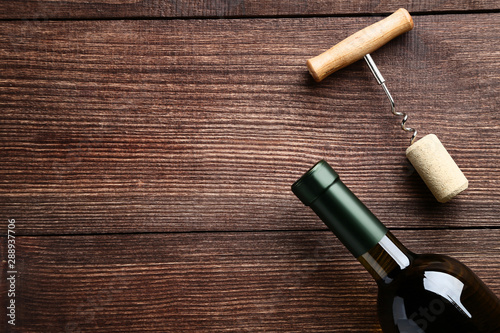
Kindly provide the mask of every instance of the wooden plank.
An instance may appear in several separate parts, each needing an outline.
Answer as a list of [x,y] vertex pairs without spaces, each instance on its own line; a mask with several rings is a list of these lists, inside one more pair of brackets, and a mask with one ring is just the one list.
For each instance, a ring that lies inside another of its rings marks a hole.
[[26,0],[5,0],[0,3],[0,19],[23,19],[36,21],[51,19],[77,19],[88,18],[97,19],[120,18],[158,18],[231,17],[289,16],[346,15],[366,15],[391,13],[402,6],[412,12],[424,13],[496,10],[500,9],[498,1],[490,0],[465,1],[461,0],[439,1],[412,1],[404,3],[393,0],[380,2],[368,1],[338,1],[326,0],[302,1],[298,0],[292,1],[281,0],[264,2],[257,0],[210,0],[198,1],[176,0],[161,1],[149,0],[109,0],[91,1],[73,0],[69,1],[53,0],[30,1]]
[[[207,233],[77,236],[17,237],[17,245],[16,318],[16,332],[78,332],[102,330],[109,332],[161,331],[166,332],[216,332],[228,331],[251,332],[263,331],[270,332],[379,332],[375,311],[377,287],[371,277],[329,231],[313,232]],[[475,271],[496,294],[500,296],[500,282],[497,278],[500,267],[499,230],[428,230],[424,231],[394,231],[395,235],[411,249],[417,252],[434,252],[454,256]]]
[[335,167],[349,187],[390,227],[498,227],[500,185],[498,126],[500,43],[491,42],[500,36],[499,14],[477,14],[416,17],[416,28],[373,54],[400,109],[410,113],[410,123],[424,133],[437,134],[470,180],[470,189],[446,205],[437,204],[403,155],[409,139],[398,127],[398,120],[390,114],[388,102],[363,63],[356,63],[316,85],[305,69],[305,60],[378,18],[346,18],[153,21],[44,22],[35,26],[27,22],[2,22],[0,32],[1,183],[1,214],[17,220],[19,234],[56,234],[228,230],[324,229],[323,224],[291,194],[289,186],[316,161],[324,157]]

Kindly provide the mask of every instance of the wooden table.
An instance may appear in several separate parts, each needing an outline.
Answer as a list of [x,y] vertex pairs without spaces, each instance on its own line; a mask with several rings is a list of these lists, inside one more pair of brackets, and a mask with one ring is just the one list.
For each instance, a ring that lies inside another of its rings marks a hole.
[[[495,0],[408,1],[406,7],[414,17],[415,28],[372,54],[400,109],[409,113],[409,123],[423,134],[436,133],[469,179],[469,189],[447,204],[438,204],[403,155],[410,137],[399,129],[398,119],[391,115],[387,99],[364,63],[359,61],[316,84],[309,75],[304,62],[349,35],[396,10],[401,1],[262,1],[250,0],[186,1],[114,0],[90,1],[8,0],[0,2],[1,212],[1,332],[380,332],[376,314],[376,283],[318,218],[291,193],[290,185],[318,160],[326,158],[352,190],[412,251],[446,253],[466,263],[500,296],[500,173],[499,169],[500,3]],[[15,296],[9,297],[7,236],[11,219],[15,238]],[[15,326],[7,324],[6,306],[15,299]]]

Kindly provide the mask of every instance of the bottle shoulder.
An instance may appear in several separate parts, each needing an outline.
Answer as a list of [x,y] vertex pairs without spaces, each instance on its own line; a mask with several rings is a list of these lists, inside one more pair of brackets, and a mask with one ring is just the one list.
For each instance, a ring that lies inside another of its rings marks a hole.
[[449,256],[437,254],[416,254],[410,264],[405,271],[403,275],[409,275],[428,272],[439,272],[460,278],[464,278],[474,274],[468,267],[459,261]]
[[491,324],[492,320],[498,321],[500,313],[500,301],[480,280],[469,268],[455,259],[444,255],[430,254],[415,254],[412,259],[410,265],[404,269],[388,284],[379,284],[379,295],[378,304],[379,314],[385,332],[492,332],[490,328],[500,329],[496,324]]

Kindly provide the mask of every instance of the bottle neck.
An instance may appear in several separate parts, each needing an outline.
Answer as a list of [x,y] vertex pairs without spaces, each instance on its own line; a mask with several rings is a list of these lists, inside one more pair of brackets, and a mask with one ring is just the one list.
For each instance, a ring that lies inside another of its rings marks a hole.
[[340,179],[338,175],[326,161],[322,160],[314,166],[296,182],[292,186],[292,190],[305,205],[310,206],[313,210],[349,250],[365,267],[379,283],[390,283],[399,272],[409,266],[415,256],[399,242],[376,217],[346,186]]
[[363,254],[375,246],[383,237],[387,233],[387,229],[367,207],[349,190],[338,177],[309,205],[328,227],[350,251],[356,258]]
[[386,234],[374,247],[357,258],[379,284],[388,284],[393,281],[393,280],[397,274],[410,265],[414,258],[414,254],[405,247],[389,230]]

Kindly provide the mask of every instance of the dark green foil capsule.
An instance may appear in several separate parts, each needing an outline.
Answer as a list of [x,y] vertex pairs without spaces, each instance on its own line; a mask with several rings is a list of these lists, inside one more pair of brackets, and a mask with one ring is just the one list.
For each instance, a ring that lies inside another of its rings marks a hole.
[[314,211],[352,253],[357,258],[369,250],[377,244],[387,232],[386,228],[350,190],[345,185],[340,179],[338,175],[326,161],[321,160],[292,185],[292,191],[306,206],[310,206]]

